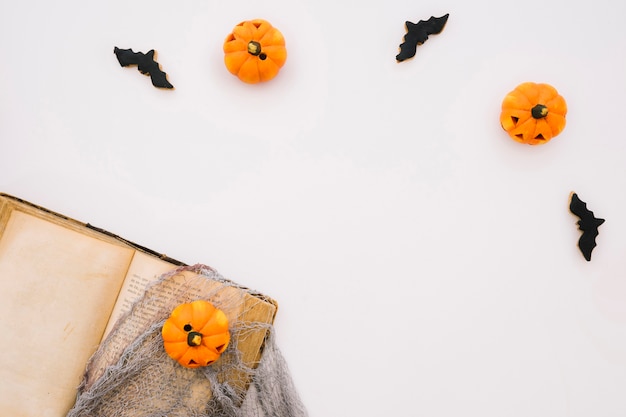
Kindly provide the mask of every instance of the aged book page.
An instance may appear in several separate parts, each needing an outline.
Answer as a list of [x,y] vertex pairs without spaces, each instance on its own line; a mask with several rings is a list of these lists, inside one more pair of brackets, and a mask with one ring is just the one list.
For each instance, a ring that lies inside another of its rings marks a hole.
[[15,209],[1,214],[0,231],[4,230],[0,239],[0,325],[3,329],[0,341],[0,407],[3,415],[15,417],[63,417],[72,405],[88,359],[97,348],[135,251],[131,248],[92,237]]
[[174,269],[176,266],[159,258],[137,251],[134,256],[115,305],[103,336],[103,340],[107,336],[119,318],[129,311],[133,303],[143,295],[147,287],[158,279],[163,274]]

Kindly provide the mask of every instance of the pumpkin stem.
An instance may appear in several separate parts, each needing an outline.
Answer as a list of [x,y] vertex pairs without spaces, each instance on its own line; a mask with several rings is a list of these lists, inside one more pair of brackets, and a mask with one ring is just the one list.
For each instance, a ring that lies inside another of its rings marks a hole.
[[194,346],[198,346],[201,344],[202,338],[203,335],[198,332],[192,331],[188,333],[187,342],[187,344],[192,347]]
[[250,41],[247,46],[247,52],[254,56],[259,56],[261,53],[261,44],[255,41]]
[[540,104],[535,105],[531,110],[532,117],[536,119],[540,119],[547,116],[548,112],[548,108],[544,105]]

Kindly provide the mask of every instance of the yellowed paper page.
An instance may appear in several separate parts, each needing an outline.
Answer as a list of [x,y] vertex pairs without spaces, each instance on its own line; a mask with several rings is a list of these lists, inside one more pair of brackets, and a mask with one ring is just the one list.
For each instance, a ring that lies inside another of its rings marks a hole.
[[176,266],[168,262],[141,252],[136,252],[134,256],[130,267],[107,326],[104,334],[103,339],[107,336],[119,318],[129,311],[133,303],[143,295],[147,287],[152,283],[158,280],[161,275],[176,268]]
[[17,417],[63,417],[71,407],[88,359],[97,348],[135,250],[89,237],[14,209],[0,240],[0,325],[2,329],[0,340],[0,409],[2,415]]

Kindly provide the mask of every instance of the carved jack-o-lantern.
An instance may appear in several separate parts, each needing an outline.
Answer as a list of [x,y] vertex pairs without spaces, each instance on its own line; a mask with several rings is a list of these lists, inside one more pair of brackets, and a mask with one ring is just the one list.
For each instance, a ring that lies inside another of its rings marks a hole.
[[539,84],[531,82],[526,82],[519,85],[505,97],[502,103],[502,111],[500,117],[500,122],[503,128],[515,141],[531,145],[545,144],[565,128],[565,116],[567,112],[567,106],[565,100],[560,96],[555,88],[547,84]]
[[216,308],[209,302],[202,300],[197,300],[192,302],[179,305],[172,312],[170,316],[165,322],[162,329],[162,334],[165,350],[171,358],[177,361],[183,366],[189,368],[195,368],[209,365],[217,360],[226,349],[230,340],[230,334],[228,328],[228,320],[223,311]]

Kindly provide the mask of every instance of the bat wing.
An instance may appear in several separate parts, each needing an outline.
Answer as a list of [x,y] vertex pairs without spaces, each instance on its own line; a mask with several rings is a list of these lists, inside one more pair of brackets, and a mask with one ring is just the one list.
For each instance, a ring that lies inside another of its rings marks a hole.
[[132,49],[122,49],[114,46],[114,52],[121,66],[124,67],[131,65],[137,65],[142,54],[133,52]]
[[599,234],[598,227],[606,221],[600,218],[596,218],[593,212],[587,209],[586,203],[581,200],[576,193],[572,193],[570,204],[570,211],[580,219],[577,223],[579,228],[582,232],[578,245],[583,255],[587,261],[591,261],[591,254],[593,250],[597,245],[596,238]]
[[173,85],[167,80],[167,74],[161,70],[157,63],[155,69],[150,70],[150,75],[152,83],[155,87],[173,89]]
[[428,39],[429,35],[438,34],[442,31],[448,19],[449,14],[439,17],[430,17],[427,21],[421,20],[417,23],[413,23],[409,21],[405,22],[406,30],[407,32],[403,39],[403,43],[399,45],[400,51],[396,57],[396,61],[400,62],[413,57],[416,53],[417,46],[423,44]]
[[173,85],[168,82],[167,78],[167,74],[161,70],[160,65],[154,59],[155,50],[151,50],[145,54],[141,61],[138,65],[138,68],[142,73],[150,75],[152,84],[156,87],[163,88],[173,88]]
[[583,232],[578,242],[578,245],[583,255],[587,261],[591,261],[591,256],[593,249],[597,246],[596,239],[599,233],[596,231],[587,231]]

